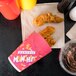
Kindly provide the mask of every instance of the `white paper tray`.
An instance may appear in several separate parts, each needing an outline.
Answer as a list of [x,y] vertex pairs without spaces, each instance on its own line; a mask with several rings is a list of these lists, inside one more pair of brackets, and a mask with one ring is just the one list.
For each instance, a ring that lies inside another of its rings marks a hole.
[[34,7],[35,8],[29,11],[26,11],[26,10],[22,12],[21,13],[21,17],[22,31],[22,39],[24,40],[34,31],[38,32],[47,26],[51,26],[55,27],[56,31],[54,34],[55,35],[53,35],[57,42],[56,43],[52,48],[59,48],[63,47],[65,43],[64,30],[64,22],[58,23],[47,23],[40,27],[37,27],[33,25],[33,19],[42,13],[49,12],[50,12],[60,17],[64,18],[64,15],[58,12],[57,8],[57,4],[59,3],[45,3],[41,4],[38,4]]

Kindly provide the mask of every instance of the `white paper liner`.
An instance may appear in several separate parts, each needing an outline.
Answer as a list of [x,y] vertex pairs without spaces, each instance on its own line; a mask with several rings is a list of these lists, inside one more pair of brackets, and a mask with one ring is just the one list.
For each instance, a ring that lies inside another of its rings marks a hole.
[[71,39],[76,39],[76,22],[73,27],[67,32],[66,36]]
[[37,4],[34,9],[33,9],[30,11],[26,11],[26,10],[22,12],[21,13],[21,21],[22,27],[21,25],[22,29],[22,36],[23,42],[33,31],[38,32],[43,29],[47,26],[51,26],[55,27],[56,31],[53,35],[53,36],[56,41],[56,44],[51,48],[62,48],[64,46],[65,42],[64,29],[64,21],[60,23],[47,23],[40,27],[35,27],[37,26],[33,25],[33,19],[42,13],[49,12],[53,13],[53,14],[58,16],[64,18],[64,15],[62,13],[58,12],[57,8],[57,4],[59,3],[45,3],[41,4]]

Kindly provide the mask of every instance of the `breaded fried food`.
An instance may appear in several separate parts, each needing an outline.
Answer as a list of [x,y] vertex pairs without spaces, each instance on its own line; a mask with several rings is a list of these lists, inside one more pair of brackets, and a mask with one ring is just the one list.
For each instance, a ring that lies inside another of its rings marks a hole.
[[49,45],[49,46],[53,46],[56,42],[56,40],[51,36],[47,36],[49,37],[44,38],[47,42]]
[[59,17],[55,15],[54,16],[54,22],[58,23],[63,22],[64,19]]
[[41,35],[45,37],[51,35],[55,32],[55,28],[51,26],[47,26],[46,28],[41,31],[40,32]]
[[39,32],[47,42],[48,42],[49,46],[53,46],[56,42],[52,36],[51,35],[55,32],[55,28],[51,26],[47,26],[46,28]]
[[46,23],[54,23],[52,22],[56,23],[59,23],[63,21],[63,18],[57,17],[59,16],[54,15],[51,13],[44,13],[46,14],[41,14],[33,20],[33,24],[37,26],[41,26]]

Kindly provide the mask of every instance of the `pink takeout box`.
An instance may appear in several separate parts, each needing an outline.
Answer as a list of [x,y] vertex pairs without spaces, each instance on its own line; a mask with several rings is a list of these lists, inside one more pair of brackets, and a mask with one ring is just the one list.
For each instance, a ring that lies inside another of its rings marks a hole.
[[19,46],[8,58],[8,59],[14,68],[19,72],[20,72],[27,68],[28,67],[42,58],[52,51],[49,45],[48,44],[43,38],[40,34],[33,32],[35,33],[33,33]]

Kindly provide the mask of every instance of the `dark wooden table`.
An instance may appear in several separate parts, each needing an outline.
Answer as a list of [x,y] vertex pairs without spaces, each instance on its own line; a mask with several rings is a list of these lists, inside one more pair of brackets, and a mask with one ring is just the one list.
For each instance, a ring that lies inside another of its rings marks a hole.
[[[60,49],[53,49],[52,53],[49,54],[39,61],[31,66],[25,70],[23,72],[19,73],[12,67],[8,60],[8,56],[20,45],[22,41],[21,32],[21,25],[20,16],[15,20],[10,21],[6,20],[0,13],[0,76],[72,76],[68,74],[60,67],[59,63],[59,59],[58,58]],[[71,21],[68,16],[68,15],[69,14],[65,15],[65,33],[72,27],[75,22]],[[53,2],[62,1],[60,0],[38,0],[38,3]],[[68,39],[65,35],[65,42],[69,41],[69,37]]]

